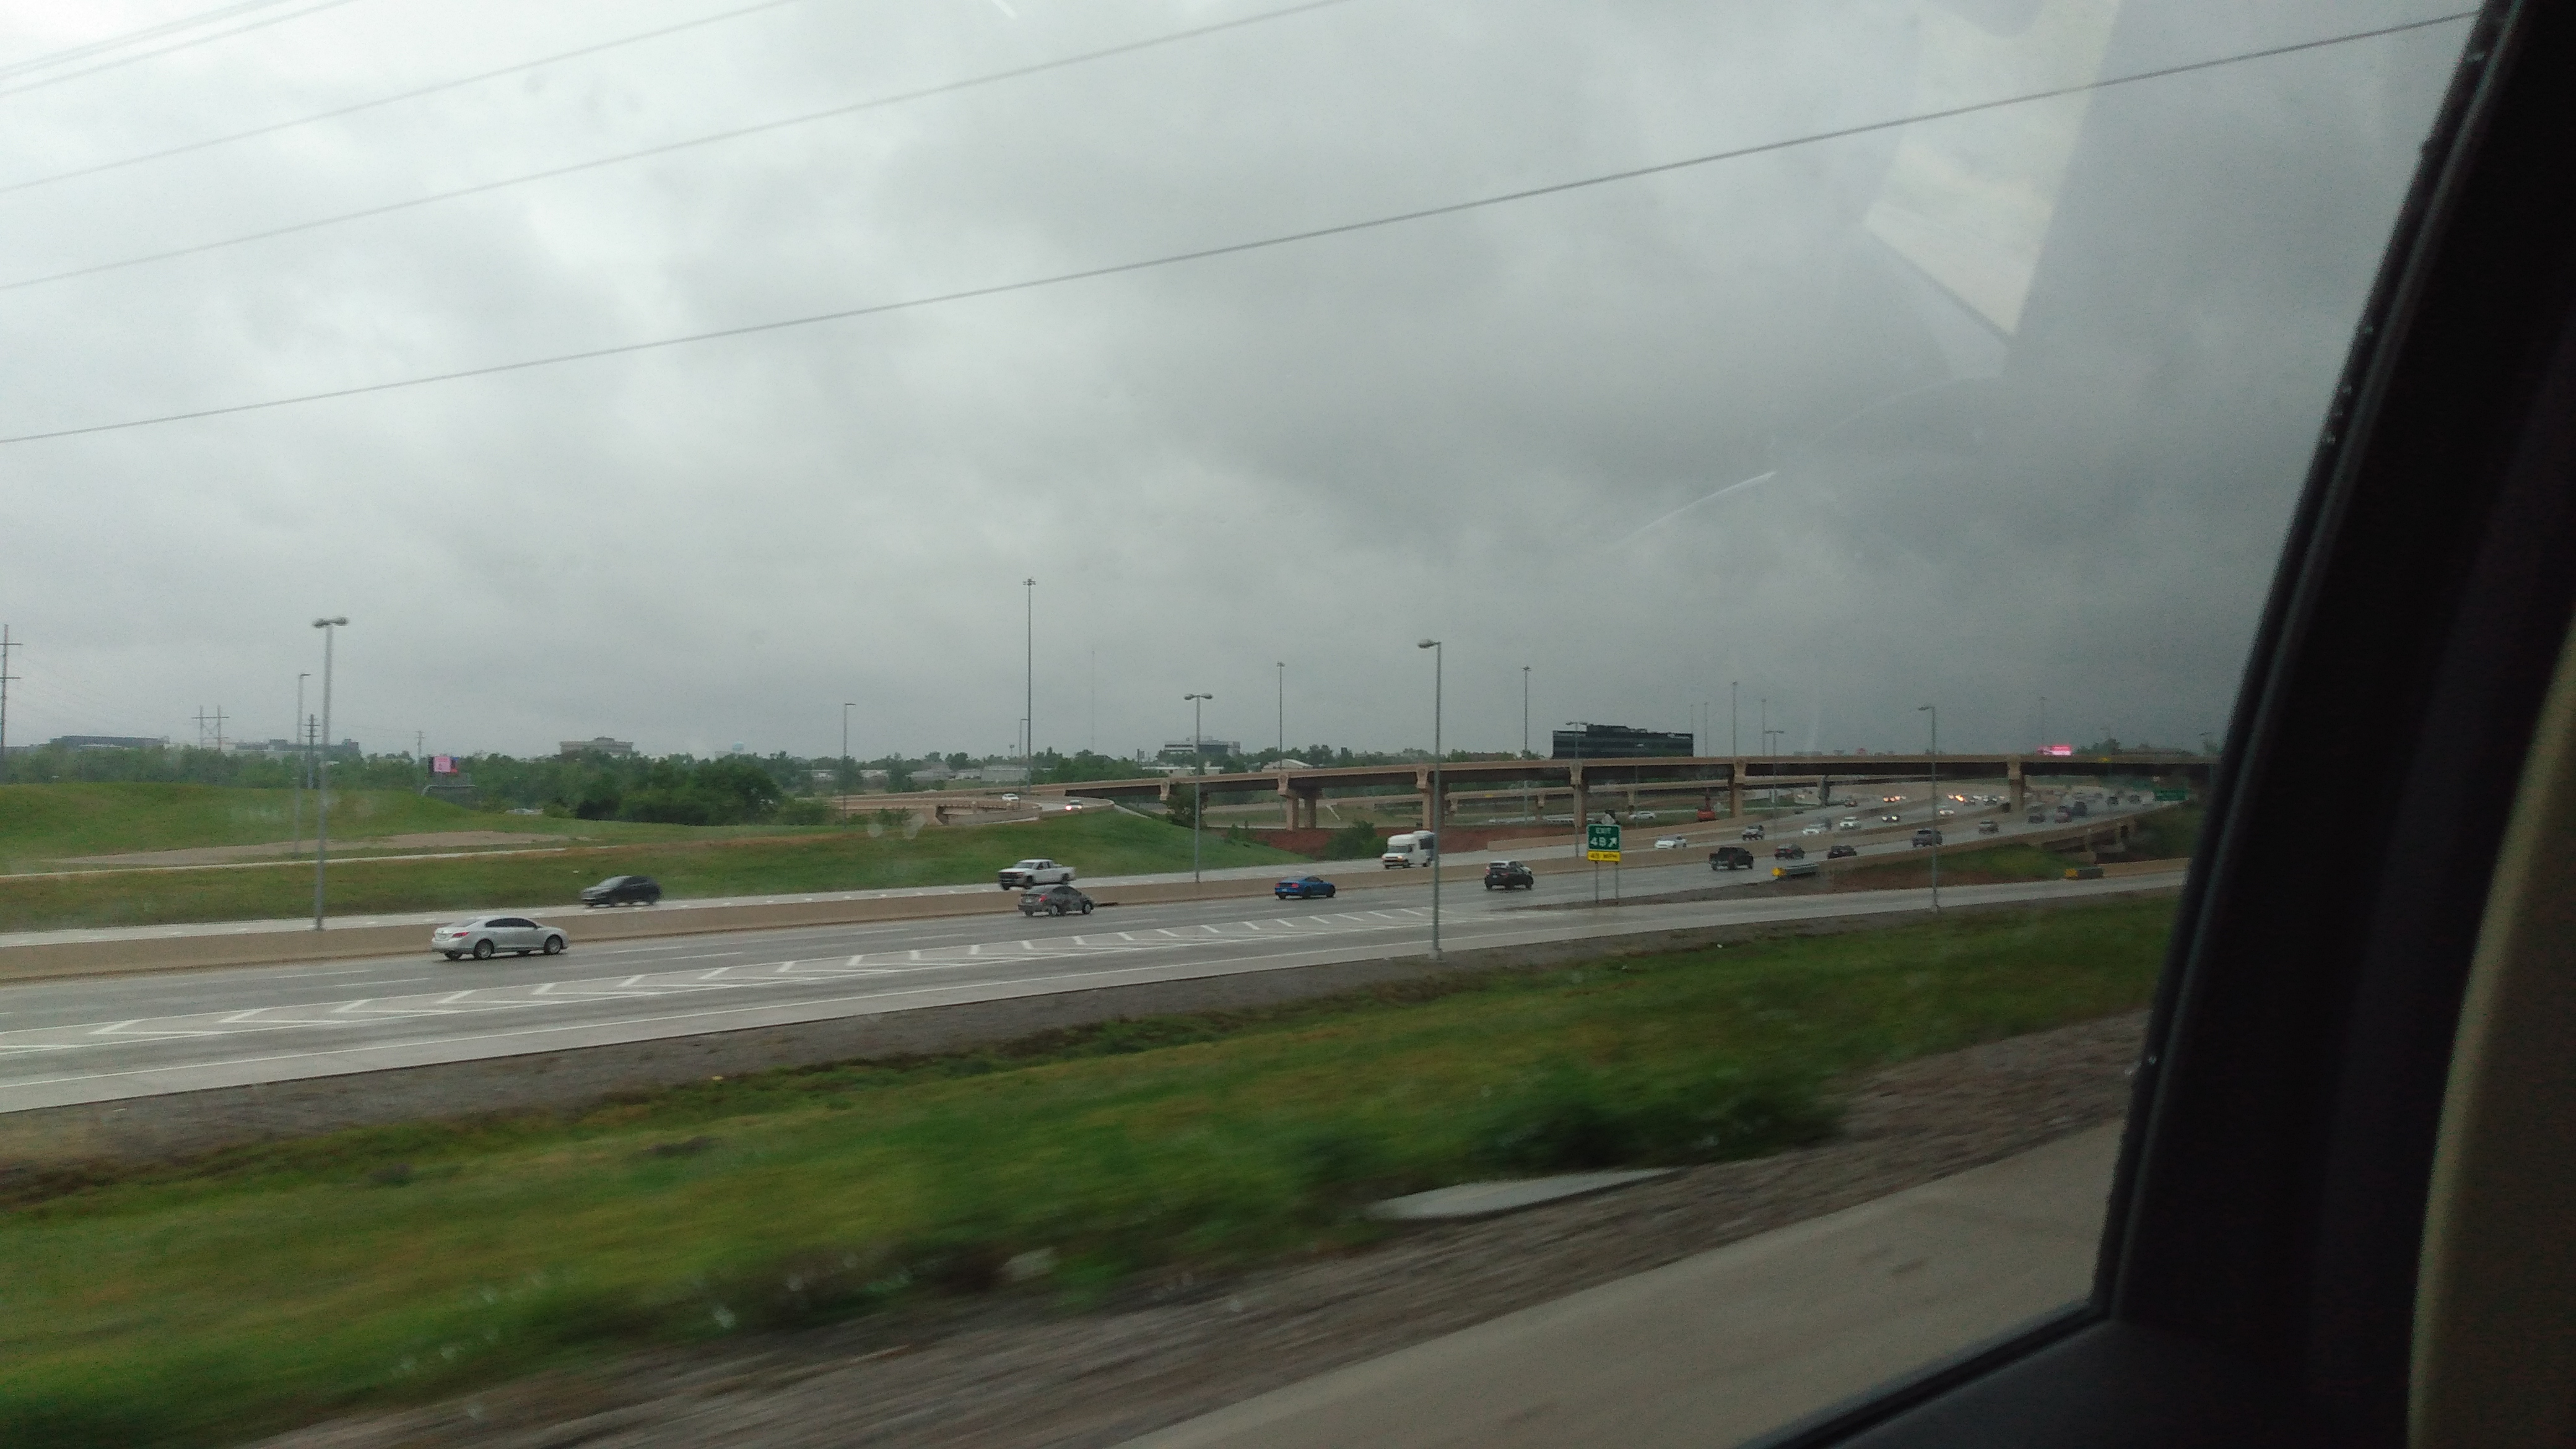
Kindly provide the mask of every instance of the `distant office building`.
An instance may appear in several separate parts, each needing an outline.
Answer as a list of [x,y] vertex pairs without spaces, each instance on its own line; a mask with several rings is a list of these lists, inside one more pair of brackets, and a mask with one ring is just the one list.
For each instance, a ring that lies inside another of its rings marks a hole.
[[576,758],[585,754],[594,753],[614,757],[630,757],[636,754],[635,743],[602,736],[585,741],[562,741],[559,746],[559,755],[564,758]]
[[65,735],[49,741],[49,745],[66,749],[89,750],[114,749],[151,749],[168,747],[170,742],[167,738],[90,735]]
[[1028,769],[1025,765],[995,763],[958,771],[950,777],[954,782],[1004,785],[1026,784],[1029,777]]
[[1578,727],[1553,731],[1552,759],[1612,759],[1686,757],[1695,754],[1694,737],[1688,733],[1648,731],[1619,726],[1586,724]]
[[[1194,743],[1199,756],[1210,760],[1240,756],[1243,752],[1239,741],[1207,738]],[[1188,762],[1193,758],[1194,742],[1189,740],[1166,742],[1157,757],[1166,762]]]

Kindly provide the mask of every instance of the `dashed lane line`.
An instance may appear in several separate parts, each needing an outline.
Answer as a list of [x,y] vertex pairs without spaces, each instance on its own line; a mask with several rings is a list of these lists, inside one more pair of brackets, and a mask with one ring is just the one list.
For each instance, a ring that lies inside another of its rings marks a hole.
[[1146,940],[1122,931],[1113,941],[1086,935],[912,949],[902,953],[747,963],[676,972],[654,972],[244,1009],[0,1031],[0,1060],[159,1039],[322,1029],[413,1018],[445,1017],[621,1000],[651,1000],[686,995],[961,969],[1005,960],[1028,961],[1109,957],[1227,941],[1274,943],[1288,937],[1329,938],[1419,925],[1427,912],[1403,910],[1204,925],[1185,933],[1162,929]]

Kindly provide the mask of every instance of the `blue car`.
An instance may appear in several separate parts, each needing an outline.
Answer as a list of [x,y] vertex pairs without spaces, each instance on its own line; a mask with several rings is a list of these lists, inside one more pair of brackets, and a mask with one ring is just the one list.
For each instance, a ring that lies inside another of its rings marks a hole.
[[1291,899],[1332,898],[1337,892],[1334,884],[1319,877],[1310,875],[1304,878],[1281,880],[1274,886],[1274,896],[1279,899]]

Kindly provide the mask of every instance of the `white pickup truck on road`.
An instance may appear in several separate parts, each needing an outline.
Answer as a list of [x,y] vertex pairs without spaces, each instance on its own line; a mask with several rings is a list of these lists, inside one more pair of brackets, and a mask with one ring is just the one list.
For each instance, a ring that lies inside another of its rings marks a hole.
[[1045,859],[1025,859],[999,872],[999,886],[1005,890],[1027,890],[1055,884],[1072,884],[1076,878],[1075,868]]

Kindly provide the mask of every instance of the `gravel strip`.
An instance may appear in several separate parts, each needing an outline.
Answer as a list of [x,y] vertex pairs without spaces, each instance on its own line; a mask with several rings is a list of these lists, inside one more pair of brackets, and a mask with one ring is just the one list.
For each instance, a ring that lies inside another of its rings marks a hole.
[[1055,1315],[1035,1296],[1012,1296],[710,1349],[640,1354],[587,1372],[545,1374],[457,1402],[318,1425],[267,1441],[271,1449],[428,1449],[459,1444],[511,1449],[680,1449],[684,1446],[1105,1446],[1331,1369],[1756,1234],[1889,1195],[2124,1116],[2145,1013],[2132,1013],[1905,1063],[1853,1084],[1844,1137],[1761,1160],[1699,1167],[1635,1187],[1491,1220],[1408,1231],[1363,1252],[1304,1261],[1217,1283],[1173,1278],[1099,1313]]

